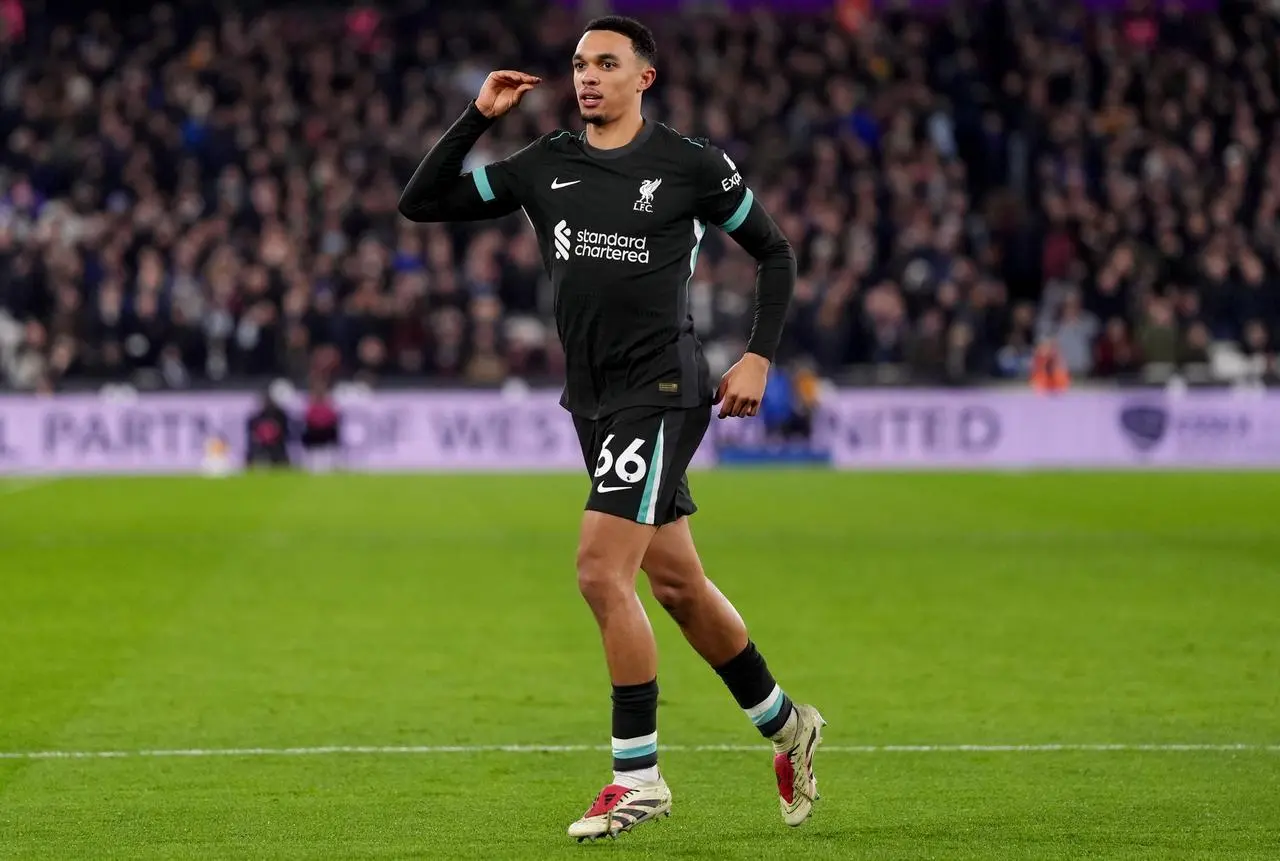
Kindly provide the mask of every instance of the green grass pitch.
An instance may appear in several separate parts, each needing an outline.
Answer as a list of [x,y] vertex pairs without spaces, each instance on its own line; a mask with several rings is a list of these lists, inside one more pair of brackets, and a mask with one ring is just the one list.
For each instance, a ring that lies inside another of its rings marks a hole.
[[[581,476],[258,476],[228,479],[0,481],[0,859],[541,859],[545,858],[1066,859],[1280,858],[1280,474],[883,475],[796,471],[696,474],[694,530],[710,575],[738,605],[781,683],[796,699],[817,703],[831,724],[818,762],[823,798],[807,825],[790,831],[779,820],[768,752],[713,673],[696,659],[668,618],[653,612],[661,653],[663,766],[676,798],[672,817],[614,841],[577,846],[564,833],[608,776],[608,683],[593,623],[576,591],[572,560],[585,483]],[[1115,749],[955,750],[954,745],[1125,745]],[[31,758],[40,751],[128,753],[108,758]],[[554,751],[477,750],[493,745],[570,746]],[[271,751],[332,746],[381,748],[365,752]],[[145,751],[211,751],[211,755],[138,756]],[[1242,745],[1239,749],[1177,749],[1178,745]]]

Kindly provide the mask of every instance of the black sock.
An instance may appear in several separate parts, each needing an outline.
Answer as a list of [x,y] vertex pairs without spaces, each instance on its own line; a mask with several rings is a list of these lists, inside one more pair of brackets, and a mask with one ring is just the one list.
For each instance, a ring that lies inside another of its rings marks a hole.
[[615,771],[633,771],[652,767],[657,765],[657,722],[658,685],[656,679],[637,685],[614,685],[612,691],[612,735],[613,767]]
[[780,688],[771,674],[763,657],[750,640],[743,651],[716,670],[737,702],[765,738],[771,738],[785,725],[793,710],[792,701]]

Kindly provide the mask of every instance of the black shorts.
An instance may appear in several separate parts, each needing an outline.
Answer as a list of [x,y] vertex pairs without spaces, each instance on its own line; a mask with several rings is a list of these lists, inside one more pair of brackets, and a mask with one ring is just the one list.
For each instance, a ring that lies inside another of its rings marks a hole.
[[710,424],[711,406],[693,408],[639,407],[624,409],[598,420],[573,417],[588,471],[593,479],[585,509],[616,515],[640,523],[660,526],[697,511],[689,490],[686,472]]

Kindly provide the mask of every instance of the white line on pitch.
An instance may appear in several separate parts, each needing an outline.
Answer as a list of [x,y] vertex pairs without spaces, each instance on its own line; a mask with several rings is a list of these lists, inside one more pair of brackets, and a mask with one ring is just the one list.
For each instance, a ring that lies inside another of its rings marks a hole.
[[[0,759],[17,760],[157,758],[206,757],[318,756],[341,754],[392,755],[428,755],[490,753],[545,753],[608,752],[611,748],[607,745],[451,745],[429,746],[356,746],[344,745],[276,748],[211,748],[148,750],[57,751],[0,751]],[[822,751],[829,753],[868,754],[885,753],[1028,753],[1051,752],[1255,752],[1280,753],[1280,744],[1115,743],[1109,744],[1063,744],[996,744],[823,746]],[[662,745],[662,752],[771,752],[771,747],[760,745]]]

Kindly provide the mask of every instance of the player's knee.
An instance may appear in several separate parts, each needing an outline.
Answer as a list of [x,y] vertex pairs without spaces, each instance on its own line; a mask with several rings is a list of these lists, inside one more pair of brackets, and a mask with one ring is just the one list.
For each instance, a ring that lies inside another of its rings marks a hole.
[[656,601],[674,618],[678,620],[684,616],[686,608],[691,604],[693,592],[686,583],[666,581],[653,581],[651,585],[652,592]]
[[645,570],[650,576],[651,591],[655,599],[675,621],[680,622],[689,617],[692,609],[697,603],[705,582],[705,578],[700,570],[681,571],[674,569],[656,569],[652,571]]
[[576,563],[578,586],[581,594],[593,608],[605,606],[618,595],[625,595],[626,579],[615,561],[605,549],[594,543],[579,546]]

